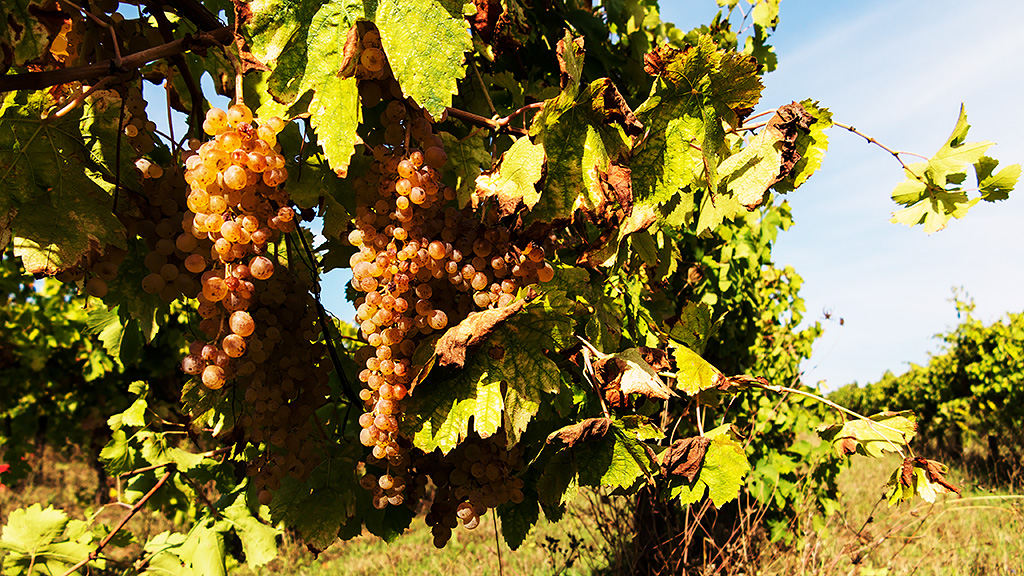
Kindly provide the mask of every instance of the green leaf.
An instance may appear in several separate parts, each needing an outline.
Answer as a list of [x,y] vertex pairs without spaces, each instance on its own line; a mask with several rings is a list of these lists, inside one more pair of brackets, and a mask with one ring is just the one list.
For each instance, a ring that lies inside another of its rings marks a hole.
[[727,502],[738,497],[739,491],[743,484],[743,477],[751,470],[742,445],[733,430],[731,424],[726,424],[707,432],[703,436],[711,439],[698,475],[691,484],[675,477],[671,482],[670,494],[674,498],[679,498],[681,506],[701,501],[706,492],[716,507],[720,507]]
[[676,376],[676,387],[689,395],[695,395],[701,391],[714,387],[724,381],[724,374],[691,349],[683,346],[674,346],[674,353],[677,369]]
[[653,482],[653,475],[658,470],[653,453],[641,440],[652,437],[650,426],[640,417],[620,420],[603,420],[602,426],[587,426],[601,419],[593,419],[564,427],[549,435],[547,444],[559,446],[546,466],[538,482],[538,488],[541,501],[552,504],[570,501],[576,486],[607,486],[621,488],[630,488],[643,478]]
[[325,549],[336,540],[340,527],[355,513],[357,490],[361,500],[368,501],[363,490],[357,485],[354,474],[357,458],[353,447],[344,453],[335,455],[329,460],[314,468],[306,481],[299,481],[287,475],[282,482],[281,488],[274,493],[270,508],[272,520],[276,524],[283,522],[289,527],[297,529],[310,544],[321,550]]
[[226,563],[226,549],[223,533],[217,530],[206,521],[195,525],[189,534],[187,539],[181,548],[185,556],[190,562],[193,573],[208,576],[226,576],[227,572]]
[[514,444],[538,410],[545,394],[555,394],[562,386],[557,366],[544,352],[561,350],[571,343],[572,323],[566,312],[570,305],[561,294],[552,292],[529,303],[520,311],[496,326],[487,339],[480,343],[478,351],[467,358],[464,369],[454,373],[444,369],[434,369],[426,380],[417,385],[406,404],[406,417],[402,427],[414,440],[414,445],[427,452],[439,448],[446,454],[469,434],[472,419],[474,431],[484,438],[490,436],[504,423],[510,444]]
[[5,184],[0,196],[0,214],[9,214],[16,255],[21,257],[29,273],[55,274],[75,264],[89,249],[91,244],[126,246],[123,226],[112,212],[113,201],[108,191],[113,187],[96,177],[101,168],[93,154],[97,137],[87,134],[100,111],[90,103],[60,118],[40,119],[55,103],[46,92],[7,92],[0,110],[0,178]]
[[[905,167],[907,179],[897,185],[892,194],[893,201],[907,207],[893,213],[892,222],[912,226],[923,223],[925,232],[929,234],[944,228],[951,218],[963,218],[969,209],[982,199],[990,200],[1003,199],[1016,183],[1020,170],[1018,165],[1008,167],[995,176],[991,174],[998,162],[983,155],[993,142],[965,143],[969,127],[965,109],[961,106],[959,118],[950,137],[934,156],[926,161],[910,164]],[[981,197],[969,199],[966,191],[960,186],[966,180],[966,168],[969,163],[975,166]]]
[[108,442],[100,452],[99,458],[108,474],[115,476],[130,471],[134,468],[135,454],[135,449],[129,446],[127,435],[123,430],[119,429],[114,431],[110,442]]
[[[624,128],[632,114],[610,80],[602,79],[593,82],[574,99],[570,101],[565,91],[556,98],[545,101],[545,107],[535,118],[529,131],[534,143],[541,146],[546,157],[544,184],[540,197],[527,215],[527,220],[549,222],[556,220],[570,218],[577,207],[596,213],[604,212],[611,199],[606,197],[599,176],[609,172],[613,161],[628,154],[630,144]],[[534,160],[539,151],[533,151]]]
[[241,542],[247,566],[254,570],[268,563],[278,556],[276,538],[282,534],[281,530],[263,522],[250,510],[246,497],[246,493],[242,491],[231,505],[223,509],[223,517],[230,521]]
[[709,338],[713,336],[716,328],[712,321],[711,309],[705,302],[687,302],[680,312],[678,321],[673,325],[669,332],[669,337],[676,341],[684,344],[691,350],[699,354],[703,353]]
[[545,160],[544,146],[532,143],[530,137],[521,137],[501,156],[497,169],[479,176],[475,182],[475,190],[471,192],[472,203],[475,207],[493,196],[497,200],[500,215],[505,216],[512,214],[523,204],[528,209],[533,209],[542,196],[536,187],[544,172]]
[[436,0],[381,0],[377,6],[374,20],[380,31],[382,44],[392,70],[405,96],[411,97],[435,118],[439,118],[446,107],[451,106],[452,96],[458,92],[457,81],[465,76],[465,52],[473,48],[468,27],[460,11],[448,10],[449,3]]
[[499,516],[502,535],[511,550],[517,550],[522,544],[532,528],[537,524],[540,508],[536,495],[527,491],[524,495],[524,500],[518,504],[508,502],[499,506],[496,511]]
[[735,127],[739,124],[738,110],[753,107],[759,99],[762,86],[757,74],[756,61],[742,54],[719,50],[713,36],[701,34],[694,45],[682,51],[665,46],[648,56],[649,70],[658,75],[651,94],[635,113],[646,129],[645,138],[634,148],[631,163],[634,193],[639,204],[665,203],[691,185],[717,187],[717,165],[726,154],[724,124]]
[[[51,506],[43,509],[39,503],[12,511],[0,535],[0,548],[8,552],[4,558],[3,564],[4,574],[12,575],[51,574],[61,574],[70,566],[87,557],[94,548],[90,543],[91,538],[70,539],[65,530],[68,526],[68,518],[63,511],[55,509]],[[98,568],[104,568],[102,560],[89,564]]]
[[900,412],[884,412],[871,416],[869,421],[858,419],[820,428],[819,435],[823,439],[831,442],[839,455],[847,455],[858,453],[872,457],[880,457],[886,452],[902,453],[916,433],[917,429],[916,417],[909,410]]
[[990,202],[1007,199],[1014,188],[1021,174],[1021,166],[1017,164],[1008,166],[996,173],[995,169],[1000,161],[983,155],[975,164],[975,168],[979,189],[981,193],[981,199]]
[[464,206],[469,203],[477,187],[477,179],[485,169],[490,169],[492,163],[491,156],[487,149],[483,133],[460,139],[448,132],[441,131],[437,133],[442,140],[447,157],[445,168],[445,176],[453,179],[452,185],[456,189],[459,205]]
[[178,438],[162,433],[146,431],[136,434],[137,438],[142,441],[142,447],[139,454],[152,466],[174,463],[179,471],[186,472],[199,465],[204,460],[203,456],[189,451],[172,444]]

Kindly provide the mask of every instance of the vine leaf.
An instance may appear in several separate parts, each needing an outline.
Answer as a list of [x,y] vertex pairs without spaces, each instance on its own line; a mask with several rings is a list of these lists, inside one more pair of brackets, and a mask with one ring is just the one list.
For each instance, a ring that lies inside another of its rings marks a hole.
[[619,389],[622,394],[639,394],[652,398],[665,400],[677,395],[671,388],[662,381],[657,372],[644,357],[639,348],[630,348],[611,355],[598,354],[594,364],[594,369],[598,377],[603,383],[602,387],[613,386]]
[[796,149],[796,142],[800,134],[809,132],[810,126],[817,120],[805,111],[801,105],[794,102],[779,108],[759,134],[743,149],[722,161],[718,168],[720,177],[727,190],[748,210],[752,210],[763,203],[768,190],[791,172],[800,157]]
[[916,495],[928,502],[933,504],[938,494],[952,492],[961,495],[961,490],[946,480],[945,475],[948,471],[948,467],[939,462],[919,457],[907,457],[902,463],[891,475],[886,485],[886,497],[890,506],[910,500]]
[[529,223],[540,221],[547,222],[571,218],[578,207],[598,216],[611,211],[613,206],[621,205],[628,212],[632,206],[632,197],[621,198],[607,190],[608,174],[613,171],[614,162],[629,155],[630,143],[626,130],[635,131],[638,127],[634,115],[611,81],[607,78],[594,81],[581,91],[571,83],[559,96],[545,101],[544,108],[535,117],[530,129],[530,135],[534,143],[542,146],[546,159],[543,191],[525,219]]
[[725,383],[726,379],[723,373],[697,353],[685,346],[674,346],[674,355],[677,367],[676,374],[676,386],[688,395],[695,395],[704,390],[720,386]]
[[356,131],[360,121],[360,110],[356,78],[339,78],[338,73],[344,63],[346,39],[355,22],[356,16],[344,2],[328,2],[314,10],[316,3],[288,3],[269,2],[256,5],[248,2],[240,16],[240,28],[249,42],[248,51],[250,58],[260,61],[271,72],[266,81],[266,88],[276,102],[266,103],[257,110],[258,115],[280,114],[282,106],[297,103],[308,93],[313,93],[308,108],[311,123],[330,166],[340,176],[345,177],[356,145],[359,141]]
[[222,513],[225,520],[229,521],[233,529],[240,539],[247,566],[253,569],[259,568],[277,557],[277,549],[276,538],[283,533],[279,528],[263,523],[250,509],[245,492],[241,492],[232,504],[223,509]]
[[886,452],[901,452],[917,432],[916,416],[910,411],[900,412],[884,412],[871,416],[869,421],[857,419],[825,427],[819,428],[819,436],[824,440],[832,442],[834,448],[841,457],[858,453],[875,458],[880,457]]
[[8,215],[10,230],[1,233],[12,235],[16,255],[21,257],[28,273],[53,275],[74,265],[93,247],[100,248],[106,243],[126,248],[124,228],[112,212],[111,186],[98,177],[102,170],[94,156],[99,136],[87,131],[100,123],[94,116],[101,113],[89,104],[58,119],[41,120],[43,113],[54,103],[47,92],[7,92],[0,110],[0,178],[5,184],[0,194],[0,215]]
[[645,478],[651,482],[658,468],[654,453],[644,444],[642,440],[659,437],[661,433],[641,416],[620,419],[592,418],[559,429],[548,436],[544,450],[555,449],[537,484],[541,502],[550,505],[559,505],[571,499],[577,486],[604,486],[628,488]]
[[708,341],[718,329],[719,323],[713,323],[711,310],[706,302],[687,302],[680,312],[678,320],[670,327],[669,337],[676,341],[684,344],[689,348],[699,354],[703,353]]
[[[5,56],[0,63],[0,73],[6,73],[10,66],[20,67],[37,58],[46,51],[50,43],[51,32],[43,20],[49,12],[42,9],[38,0],[13,0],[0,3],[0,51]],[[59,31],[63,17],[52,23]]]
[[[911,225],[923,224],[925,232],[929,234],[944,229],[951,218],[963,218],[969,209],[982,199],[992,201],[1005,198],[1015,185],[1020,173],[1020,165],[1013,165],[1005,168],[997,174],[992,173],[996,165],[996,161],[983,155],[993,142],[965,142],[969,128],[965,108],[961,105],[959,117],[955,127],[947,142],[927,161],[908,164],[904,171],[908,178],[896,186],[891,197],[896,203],[907,207],[893,213],[890,222]],[[966,167],[969,163],[974,165],[982,196],[970,200],[967,192],[961,185],[966,178]]]
[[458,92],[457,81],[465,76],[465,52],[473,48],[470,32],[461,13],[452,13],[447,7],[450,3],[461,8],[461,3],[442,2],[438,0],[381,0],[377,5],[374,21],[380,31],[382,43],[392,70],[405,95],[412,98],[436,119],[451,105],[453,95]]
[[447,330],[435,344],[435,353],[441,366],[452,365],[462,368],[465,364],[467,348],[478,344],[488,338],[494,329],[512,315],[521,310],[528,302],[524,299],[520,299],[502,308],[490,309],[471,313],[457,325]]
[[521,205],[531,210],[541,198],[536,186],[544,173],[545,158],[544,147],[539,144],[533,144],[527,136],[516,140],[510,148],[502,154],[497,169],[482,174],[475,180],[476,188],[471,197],[474,209],[491,196],[496,199],[500,216],[512,215]]
[[706,453],[712,441],[709,437],[698,436],[675,441],[661,456],[661,473],[666,476],[672,475],[684,477],[690,484],[695,481],[702,467]]
[[484,169],[491,169],[492,159],[487,150],[483,133],[462,139],[456,137],[450,133],[442,131],[438,133],[442,140],[448,158],[445,168],[446,176],[454,179],[453,183],[457,193],[459,205],[464,206],[470,203],[477,187],[477,179]]
[[304,482],[288,476],[282,481],[281,488],[275,492],[270,508],[271,518],[275,525],[283,521],[287,526],[297,529],[309,544],[319,550],[328,548],[336,539],[341,525],[356,514],[356,491],[360,489],[355,483],[353,475],[356,459],[355,455],[346,453],[340,456],[334,456],[329,463],[315,467]]
[[522,544],[532,528],[536,525],[539,518],[540,506],[536,495],[532,491],[524,493],[524,500],[518,504],[508,502],[499,506],[497,510],[500,520],[502,535],[511,550],[517,550]]
[[[695,474],[684,464],[682,468],[688,475],[670,480],[670,493],[673,498],[678,498],[681,505],[691,504],[700,501],[706,493],[716,507],[720,507],[727,502],[737,498],[745,476],[751,469],[743,448],[733,429],[731,424],[726,424],[703,434],[704,440],[693,440],[694,445],[690,450],[697,450],[692,457],[697,457],[701,445],[707,443],[699,471]],[[668,465],[679,466],[679,452],[666,451],[662,454],[663,458],[672,457],[676,459]],[[694,480],[688,480],[688,476],[693,476]],[[662,465],[666,465],[666,460],[662,460]]]
[[821,166],[828,148],[829,140],[826,130],[833,126],[831,112],[826,108],[820,107],[817,101],[808,100],[800,102],[802,109],[814,119],[806,133],[801,131],[796,138],[795,151],[798,159],[790,172],[774,185],[775,190],[782,193],[794,190],[806,182]]
[[1009,192],[1013,190],[1021,174],[1021,165],[1011,165],[996,173],[994,172],[1000,161],[983,155],[974,165],[978,182],[978,187],[981,194],[981,199],[989,202],[1008,199]]
[[717,167],[722,156],[727,154],[724,125],[737,127],[741,113],[755,105],[759,99],[762,85],[757,75],[757,61],[748,56],[718,49],[713,36],[703,34],[698,37],[695,45],[683,50],[664,45],[645,56],[645,71],[657,77],[651,95],[636,111],[636,118],[647,128],[644,137],[634,148],[630,165],[633,171],[633,190],[638,204],[665,203],[693,184],[717,189]]
[[[454,371],[436,367],[417,386],[407,401],[407,416],[401,425],[417,447],[428,452],[438,448],[447,453],[469,434],[471,420],[474,431],[482,437],[488,437],[504,425],[510,444],[514,444],[539,409],[544,395],[559,392],[561,382],[557,365],[545,354],[563,349],[572,342],[572,320],[566,313],[572,306],[560,292],[552,291],[523,305],[520,311],[500,321],[493,322],[498,316],[477,313],[482,325],[489,325],[490,335],[485,339],[468,338],[479,347],[477,353],[465,357],[463,368]],[[459,333],[455,328],[448,332]]]
[[[60,574],[93,551],[91,532],[82,533],[82,522],[70,522],[65,513],[50,506],[44,509],[39,503],[11,512],[0,536],[0,548],[7,551],[3,563],[4,574],[13,575],[45,573],[50,574]],[[101,559],[89,563],[95,568],[103,569],[106,563]]]

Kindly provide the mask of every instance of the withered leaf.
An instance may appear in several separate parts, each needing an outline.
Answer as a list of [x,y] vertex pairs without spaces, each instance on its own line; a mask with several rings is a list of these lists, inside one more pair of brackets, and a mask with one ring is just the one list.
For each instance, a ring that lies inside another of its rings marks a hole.
[[497,325],[523,308],[527,303],[526,299],[520,299],[503,308],[491,309],[472,313],[465,319],[457,325],[447,330],[436,343],[435,352],[441,366],[454,365],[461,368],[465,363],[467,348],[478,344],[487,338]]
[[[667,399],[677,394],[661,380],[656,371],[645,359],[639,349],[632,348],[612,355],[599,357],[594,363],[594,368],[597,376],[605,386],[617,385],[623,394],[629,394],[636,393],[657,399]],[[653,355],[649,350],[648,354]]]
[[930,481],[938,484],[947,490],[955,493],[959,496],[962,496],[962,491],[956,486],[947,481],[944,475],[946,470],[944,465],[938,462],[920,457],[914,458],[914,465],[924,469]]
[[[570,47],[566,45],[566,39],[564,38],[558,41],[556,48],[556,54],[559,65],[560,75],[560,87],[564,90],[570,81],[580,82],[581,74],[580,66],[581,67],[584,51],[584,39],[582,36],[572,40]],[[570,53],[566,53],[567,46]]]
[[551,444],[554,440],[558,440],[570,447],[593,438],[603,438],[607,433],[610,428],[612,421],[608,418],[591,418],[563,428],[551,434],[547,439],[547,443]]
[[698,436],[675,441],[663,454],[661,468],[662,474],[681,476],[686,478],[688,482],[694,482],[703,464],[704,458],[712,440],[702,436]]
[[348,30],[343,51],[343,57],[342,64],[336,75],[340,78],[347,78],[353,76],[359,62],[360,50],[360,33],[358,25],[354,25]]
[[768,189],[786,177],[801,157],[796,148],[796,140],[801,132],[809,132],[811,126],[816,120],[798,103],[794,102],[779,108],[759,134],[753,138],[745,148],[728,158],[719,166],[720,174],[727,180],[729,189],[748,210],[752,210],[761,204]]
[[656,371],[671,370],[671,363],[667,352],[657,348],[652,348],[644,346],[639,346],[638,349],[642,358]]

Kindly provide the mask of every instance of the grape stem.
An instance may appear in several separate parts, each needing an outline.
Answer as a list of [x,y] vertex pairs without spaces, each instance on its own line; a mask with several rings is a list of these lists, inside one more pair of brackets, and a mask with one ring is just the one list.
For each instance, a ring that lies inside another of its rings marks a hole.
[[115,60],[119,67],[122,59],[118,39],[114,29],[110,22],[94,14],[90,11],[68,0],[62,0],[62,3],[72,7],[84,14],[101,26],[105,27],[108,31],[111,37],[112,44],[115,55]]
[[87,557],[81,560],[63,573],[62,576],[69,576],[99,557],[101,551],[127,523],[168,480],[174,472],[173,470],[168,470],[144,496],[137,502],[132,507],[115,527],[101,540],[96,549],[90,552]]
[[[358,406],[362,404],[352,387],[345,374],[328,324],[326,311],[321,302],[319,285],[314,292],[318,320],[331,360],[339,379],[343,393],[352,404]],[[315,276],[319,279],[319,264],[299,228],[296,232],[305,253],[309,260]]]

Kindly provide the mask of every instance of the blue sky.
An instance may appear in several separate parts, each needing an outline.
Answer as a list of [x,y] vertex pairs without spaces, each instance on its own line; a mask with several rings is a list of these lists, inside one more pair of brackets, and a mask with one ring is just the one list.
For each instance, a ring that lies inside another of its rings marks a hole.
[[[887,370],[903,372],[910,362],[923,363],[939,348],[934,335],[954,327],[958,319],[951,299],[954,287],[960,287],[977,302],[977,316],[991,323],[1007,312],[1024,310],[1024,242],[1016,231],[1024,225],[1024,201],[1012,195],[1006,202],[976,206],[964,221],[953,221],[947,229],[927,237],[923,231],[889,223],[892,187],[904,177],[893,157],[853,135],[833,128],[829,153],[820,172],[789,198],[797,225],[781,235],[774,252],[777,263],[793,265],[806,281],[802,290],[810,321],[823,320],[825,310],[833,315],[805,368],[805,382],[832,389],[854,381],[864,384],[878,379]],[[961,102],[965,103],[972,128],[968,140],[997,142],[988,153],[1008,164],[1024,162],[1024,121],[1014,108],[1024,87],[1024,38],[1018,24],[1024,21],[1024,3],[1017,0],[932,0],[782,0],[779,26],[771,41],[779,57],[779,69],[769,75],[758,112],[812,97],[833,111],[836,120],[856,127],[894,148],[930,155],[944,143],[955,123]],[[709,21],[717,11],[714,0],[662,1],[662,18],[685,30]],[[348,321],[354,312],[341,290],[346,272],[335,271],[325,279],[325,307]],[[149,90],[150,96],[162,96],[162,90]]]
[[[988,323],[1024,307],[1024,243],[1018,231],[1024,223],[1024,201],[1013,193],[1007,201],[976,206],[965,220],[951,222],[947,229],[928,236],[920,229],[887,223],[893,209],[890,192],[903,176],[892,156],[851,134],[833,128],[829,153],[821,171],[805,186],[789,195],[796,225],[781,235],[774,252],[777,263],[793,265],[806,281],[802,290],[812,322],[829,310],[833,316],[805,369],[805,383],[823,382],[828,390],[856,380],[862,384],[877,380],[885,371],[904,372],[909,362],[924,363],[940,346],[934,335],[955,326],[958,318],[951,300],[953,287],[961,287],[977,302],[976,314]],[[1004,0],[951,1],[782,0],[779,26],[772,40],[779,58],[779,69],[767,77],[759,111],[811,97],[832,110],[836,120],[856,127],[894,148],[931,155],[944,143],[955,123],[961,101],[966,105],[971,129],[968,141],[996,141],[988,153],[1006,164],[1024,163],[1024,123],[1016,109],[1024,83],[1024,37],[1018,26],[1024,19],[1024,2]],[[712,0],[662,3],[662,17],[685,30],[712,17],[716,9]]]

